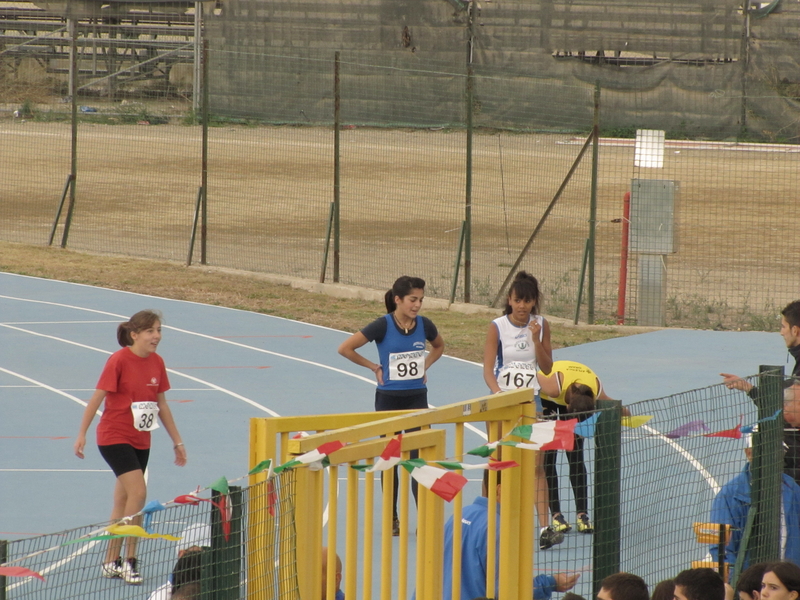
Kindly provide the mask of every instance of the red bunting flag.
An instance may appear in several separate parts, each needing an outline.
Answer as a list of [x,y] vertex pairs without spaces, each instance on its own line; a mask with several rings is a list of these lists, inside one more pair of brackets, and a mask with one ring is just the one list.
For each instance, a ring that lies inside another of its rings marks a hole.
[[0,566],[0,576],[19,577],[34,577],[40,579],[41,581],[45,581],[44,577],[40,574],[24,567],[14,566]]

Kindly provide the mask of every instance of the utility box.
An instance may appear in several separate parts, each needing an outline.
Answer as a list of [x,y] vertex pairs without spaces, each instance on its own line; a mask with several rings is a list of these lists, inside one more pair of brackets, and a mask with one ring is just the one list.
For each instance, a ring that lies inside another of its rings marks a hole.
[[672,180],[642,179],[632,179],[631,184],[630,221],[630,252],[654,254],[671,254],[677,251],[675,227],[675,216],[679,183]]
[[631,184],[629,251],[638,255],[637,286],[637,299],[636,304],[637,324],[645,326],[664,326],[666,322],[667,269],[666,262],[667,255],[677,252],[677,242],[675,216],[679,186],[678,182],[671,180],[645,179],[632,179]]

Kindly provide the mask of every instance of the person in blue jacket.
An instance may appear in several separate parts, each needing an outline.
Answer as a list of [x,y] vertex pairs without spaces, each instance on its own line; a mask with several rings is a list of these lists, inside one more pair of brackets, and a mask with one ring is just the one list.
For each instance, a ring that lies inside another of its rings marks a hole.
[[[717,524],[730,524],[732,528],[730,540],[726,547],[725,562],[733,565],[736,561],[741,545],[751,501],[751,480],[750,463],[752,455],[752,444],[751,435],[745,436],[747,463],[742,471],[722,487],[712,503],[710,521]],[[781,558],[800,566],[800,486],[788,475],[782,472],[782,488],[781,493],[784,522],[781,528]],[[719,560],[718,545],[712,545],[709,551],[715,562]],[[745,569],[749,561],[745,557],[744,565]]]
[[[472,504],[464,507],[462,511],[462,547],[461,570],[461,600],[471,600],[475,598],[487,596],[486,582],[487,570],[488,526],[488,471],[485,471],[482,495],[474,500]],[[565,592],[573,588],[579,578],[579,574],[556,573],[555,575],[539,575],[534,578],[534,600],[549,600],[554,592]],[[443,599],[448,600],[452,597],[452,567],[454,522],[451,515],[445,526],[444,566],[443,579]],[[496,558],[500,552],[499,503],[501,472],[497,471],[497,495],[498,525],[496,535]],[[497,586],[499,569],[495,569]],[[496,596],[496,589],[492,595]]]

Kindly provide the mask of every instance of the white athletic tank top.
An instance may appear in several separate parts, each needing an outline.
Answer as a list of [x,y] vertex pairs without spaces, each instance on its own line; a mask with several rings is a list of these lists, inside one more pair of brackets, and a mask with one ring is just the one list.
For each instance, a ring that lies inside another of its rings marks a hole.
[[539,315],[532,315],[528,323],[522,327],[518,327],[511,322],[506,314],[493,321],[498,331],[498,348],[494,372],[498,384],[501,390],[506,391],[522,388],[532,388],[537,395],[540,387],[536,376],[538,369],[532,337],[528,324],[535,319],[542,327],[540,334],[540,342],[543,338],[543,332],[544,318]]

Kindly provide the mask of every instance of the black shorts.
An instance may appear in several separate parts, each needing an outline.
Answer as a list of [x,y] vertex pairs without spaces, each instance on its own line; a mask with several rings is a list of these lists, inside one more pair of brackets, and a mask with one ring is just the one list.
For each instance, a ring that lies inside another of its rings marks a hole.
[[137,449],[129,444],[113,444],[111,445],[98,446],[100,453],[117,477],[130,471],[140,470],[144,473],[146,469],[149,457],[150,449]]

